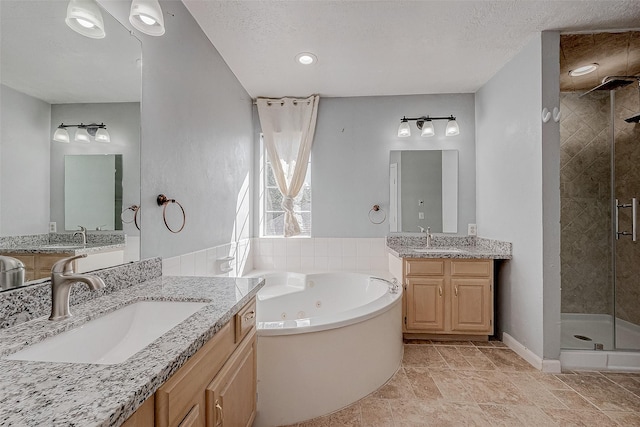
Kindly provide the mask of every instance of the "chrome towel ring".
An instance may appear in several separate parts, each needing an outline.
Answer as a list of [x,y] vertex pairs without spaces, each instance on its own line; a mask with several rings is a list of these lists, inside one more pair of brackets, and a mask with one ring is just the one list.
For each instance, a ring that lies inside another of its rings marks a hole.
[[[381,209],[379,205],[375,204],[377,205],[373,205],[373,206],[369,212],[368,216],[371,223],[378,225],[383,223],[386,219],[386,213]],[[380,215],[376,213],[380,212],[382,215],[382,219],[378,220],[377,222],[374,218],[377,216],[381,216]]]
[[[163,219],[166,227],[170,232],[174,233],[178,233],[182,231],[185,226],[186,222],[186,214],[184,209],[182,205],[174,199],[170,199],[163,194],[159,194],[157,198],[157,202],[158,206],[163,206]],[[177,204],[180,208],[182,212],[183,220],[182,226],[177,230],[172,229],[169,225],[167,221],[166,215],[166,211],[167,207],[170,203]]]

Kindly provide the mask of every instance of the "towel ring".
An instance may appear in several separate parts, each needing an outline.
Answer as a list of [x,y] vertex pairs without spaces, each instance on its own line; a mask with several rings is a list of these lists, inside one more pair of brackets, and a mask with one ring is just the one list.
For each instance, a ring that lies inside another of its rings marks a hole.
[[[121,214],[121,219],[123,223],[128,224],[132,223],[133,222],[138,230],[140,230],[140,227],[138,223],[138,213],[140,209],[140,206],[136,205],[130,205],[132,206],[126,208]],[[124,218],[124,214],[130,210],[134,212],[132,220],[128,221],[127,222]]]
[[[371,223],[378,225],[383,223],[386,219],[386,213],[381,209],[379,205],[378,206],[377,204],[373,206],[369,212],[368,216]],[[379,221],[375,221],[371,216],[375,216],[375,212],[382,212],[383,216],[383,218]]]
[[[158,206],[163,206],[163,218],[166,228],[171,232],[176,234],[180,232],[184,229],[186,222],[186,214],[184,209],[182,205],[174,199],[170,199],[163,194],[159,194],[157,198],[157,202]],[[173,230],[169,225],[166,216],[166,212],[167,206],[171,203],[177,204],[180,208],[182,212],[183,218],[183,222],[181,227],[177,230]]]

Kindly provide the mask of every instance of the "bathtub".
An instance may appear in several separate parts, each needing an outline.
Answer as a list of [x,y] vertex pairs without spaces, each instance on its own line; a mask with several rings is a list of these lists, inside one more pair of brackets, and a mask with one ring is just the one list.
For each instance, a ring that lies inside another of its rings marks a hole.
[[340,272],[311,274],[289,273],[265,274],[266,284],[257,294],[258,356],[258,406],[255,427],[268,427],[292,424],[336,411],[368,395],[384,384],[397,370],[402,360],[401,285],[394,294],[387,282],[366,274]]

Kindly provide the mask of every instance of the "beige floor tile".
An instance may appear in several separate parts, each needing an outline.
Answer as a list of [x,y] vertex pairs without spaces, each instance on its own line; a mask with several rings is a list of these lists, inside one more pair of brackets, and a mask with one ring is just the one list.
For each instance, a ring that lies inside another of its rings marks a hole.
[[512,405],[526,405],[530,403],[525,394],[512,383],[509,381],[508,376],[498,371],[464,371],[464,376],[461,378],[464,385],[477,403],[511,404]]
[[612,381],[629,391],[640,397],[640,376],[637,376],[626,373],[611,373],[607,372],[602,374]]
[[461,341],[451,340],[449,341],[432,341],[432,343],[436,346],[461,346],[474,347],[474,345],[472,341]]
[[601,410],[612,411],[637,411],[640,406],[640,398],[604,376],[580,375],[568,375],[563,377],[563,381],[571,387],[577,392]]
[[355,404],[329,415],[329,421],[330,427],[362,427],[361,418],[361,407],[359,404]]
[[479,405],[493,426],[507,426],[512,427],[519,426],[534,426],[539,427],[554,426],[558,425],[546,414],[542,410],[535,406],[523,405],[503,405],[483,404]]
[[467,357],[465,356],[466,361],[468,362],[472,369],[479,370],[496,370],[497,368],[488,358],[483,355],[481,356],[477,356]]
[[414,393],[417,399],[430,401],[433,400],[442,399],[443,397],[435,382],[430,376],[428,368],[412,367],[406,367],[404,370]]
[[315,419],[299,423],[297,427],[330,427],[329,418],[328,416],[323,416],[325,417],[320,417]]
[[386,399],[415,399],[415,395],[403,368],[400,368],[396,373],[388,382],[372,394],[371,396],[375,398]]
[[507,375],[510,382],[514,384],[527,398],[530,402],[541,408],[552,408],[565,409],[567,408],[552,392],[547,389],[543,383],[537,381],[535,377],[526,372],[514,372]]
[[446,369],[430,369],[429,371],[431,377],[440,391],[444,399],[451,401],[470,402],[475,402],[472,394],[464,384],[464,373]]
[[569,427],[576,426],[593,427],[591,426],[603,427],[616,426],[617,424],[611,419],[603,413],[599,411],[567,410],[545,408],[543,411],[562,427]]
[[393,419],[391,409],[391,400],[385,399],[379,399],[372,397],[367,397],[359,402],[361,410],[361,419],[363,427],[393,427]]
[[462,354],[457,347],[451,346],[441,346],[436,348],[449,367],[453,369],[471,369],[472,367]]
[[429,346],[411,345],[405,345],[404,347],[403,366],[417,366],[437,368],[444,368],[448,367],[445,361],[435,347],[430,345]]
[[518,356],[516,353],[509,349],[480,347],[480,349],[485,356],[500,370],[511,371],[535,371],[535,369],[527,362]]
[[434,401],[423,403],[422,409],[426,415],[426,419],[429,425],[438,426],[491,426],[489,419],[477,404],[460,402]]
[[627,427],[636,426],[640,426],[640,413],[634,412],[624,412],[604,411],[603,413],[616,422],[618,425]]
[[551,390],[555,397],[559,399],[567,408],[575,410],[597,410],[597,408],[573,390],[569,389],[564,390]]
[[391,409],[394,422],[395,425],[407,425],[416,424],[418,425],[426,423],[426,412],[423,407],[423,403],[417,400],[397,400],[391,405]]
[[531,375],[534,375],[537,380],[545,385],[547,389],[552,390],[556,390],[569,389],[569,386],[556,377],[554,374],[542,373],[531,373]]
[[465,357],[485,357],[481,351],[476,347],[475,346],[471,347],[462,346],[458,346],[458,351]]

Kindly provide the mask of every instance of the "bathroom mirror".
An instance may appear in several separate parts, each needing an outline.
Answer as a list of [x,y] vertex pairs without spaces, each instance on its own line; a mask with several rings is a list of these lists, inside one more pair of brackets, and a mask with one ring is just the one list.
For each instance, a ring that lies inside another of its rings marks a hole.
[[458,201],[458,150],[403,150],[390,152],[390,232],[418,232],[429,227],[433,233],[457,233]]
[[[104,22],[105,38],[94,39],[83,36],[70,29],[65,23],[68,1],[41,1],[1,0],[0,6],[0,237],[46,234],[50,229],[50,222],[55,223],[58,232],[77,229],[77,225],[87,226],[91,220],[80,215],[66,225],[64,204],[65,156],[120,154],[122,161],[122,207],[140,204],[140,117],[141,95],[141,42],[98,4]],[[53,133],[62,122],[66,125],[104,123],[110,135],[110,143],[99,143],[92,138],[86,143],[74,141],[75,127],[68,128],[70,143],[52,141]],[[127,246],[137,246],[133,253],[139,253],[139,232],[132,223],[120,227],[127,236]],[[110,215],[115,216],[115,206],[109,206]],[[94,230],[102,224],[87,227]]]

